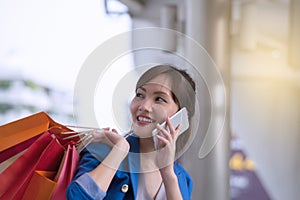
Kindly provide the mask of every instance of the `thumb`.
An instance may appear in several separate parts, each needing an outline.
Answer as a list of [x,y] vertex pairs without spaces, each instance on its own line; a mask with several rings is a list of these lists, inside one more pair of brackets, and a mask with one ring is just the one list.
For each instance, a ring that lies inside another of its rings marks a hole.
[[112,132],[117,133],[118,133],[116,129],[112,129]]

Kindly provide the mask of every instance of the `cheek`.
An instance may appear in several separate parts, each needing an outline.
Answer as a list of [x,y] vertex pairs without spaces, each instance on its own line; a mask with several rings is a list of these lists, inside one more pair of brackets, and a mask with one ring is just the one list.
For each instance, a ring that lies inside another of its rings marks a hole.
[[175,104],[169,108],[168,111],[168,115],[169,117],[173,115],[179,110],[179,106],[176,104]]
[[132,116],[134,116],[135,112],[136,113],[138,105],[137,104],[134,100],[132,100],[130,106],[130,111]]

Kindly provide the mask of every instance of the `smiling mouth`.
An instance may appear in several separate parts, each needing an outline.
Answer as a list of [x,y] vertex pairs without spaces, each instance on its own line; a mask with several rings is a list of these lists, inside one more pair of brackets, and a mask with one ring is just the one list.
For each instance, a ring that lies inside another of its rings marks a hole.
[[150,118],[139,116],[138,115],[137,120],[138,122],[147,123],[154,123],[157,121],[155,120]]

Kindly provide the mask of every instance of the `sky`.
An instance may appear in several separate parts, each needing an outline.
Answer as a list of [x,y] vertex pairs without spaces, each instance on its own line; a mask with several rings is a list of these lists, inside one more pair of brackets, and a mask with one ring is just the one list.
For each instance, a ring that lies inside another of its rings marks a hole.
[[2,0],[0,3],[0,73],[5,73],[9,71],[18,72],[23,76],[37,81],[42,84],[65,90],[72,90],[76,81],[76,77],[84,61],[93,50],[108,39],[120,33],[130,30],[130,19],[128,15],[114,16],[107,16],[105,13],[103,0],[91,0],[87,1],[79,0],[56,0],[48,1],[28,0],[24,1],[20,0]]

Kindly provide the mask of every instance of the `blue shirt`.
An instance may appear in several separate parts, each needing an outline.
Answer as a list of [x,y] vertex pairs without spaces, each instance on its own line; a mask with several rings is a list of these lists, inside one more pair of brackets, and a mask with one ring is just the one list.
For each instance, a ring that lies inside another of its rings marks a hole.
[[[81,159],[75,177],[67,189],[67,199],[74,200],[80,200],[87,199],[96,200],[94,199],[117,200],[125,199],[127,200],[136,199],[138,185],[139,153],[139,143],[138,138],[131,136],[127,138],[130,145],[130,152],[117,171],[107,191],[106,192],[102,191],[87,172],[89,172],[96,168],[109,152],[110,148],[104,145],[97,143],[89,146],[81,152]],[[184,200],[189,200],[191,196],[193,184],[191,177],[179,163],[175,162],[174,165],[174,171],[177,177],[180,190]]]

